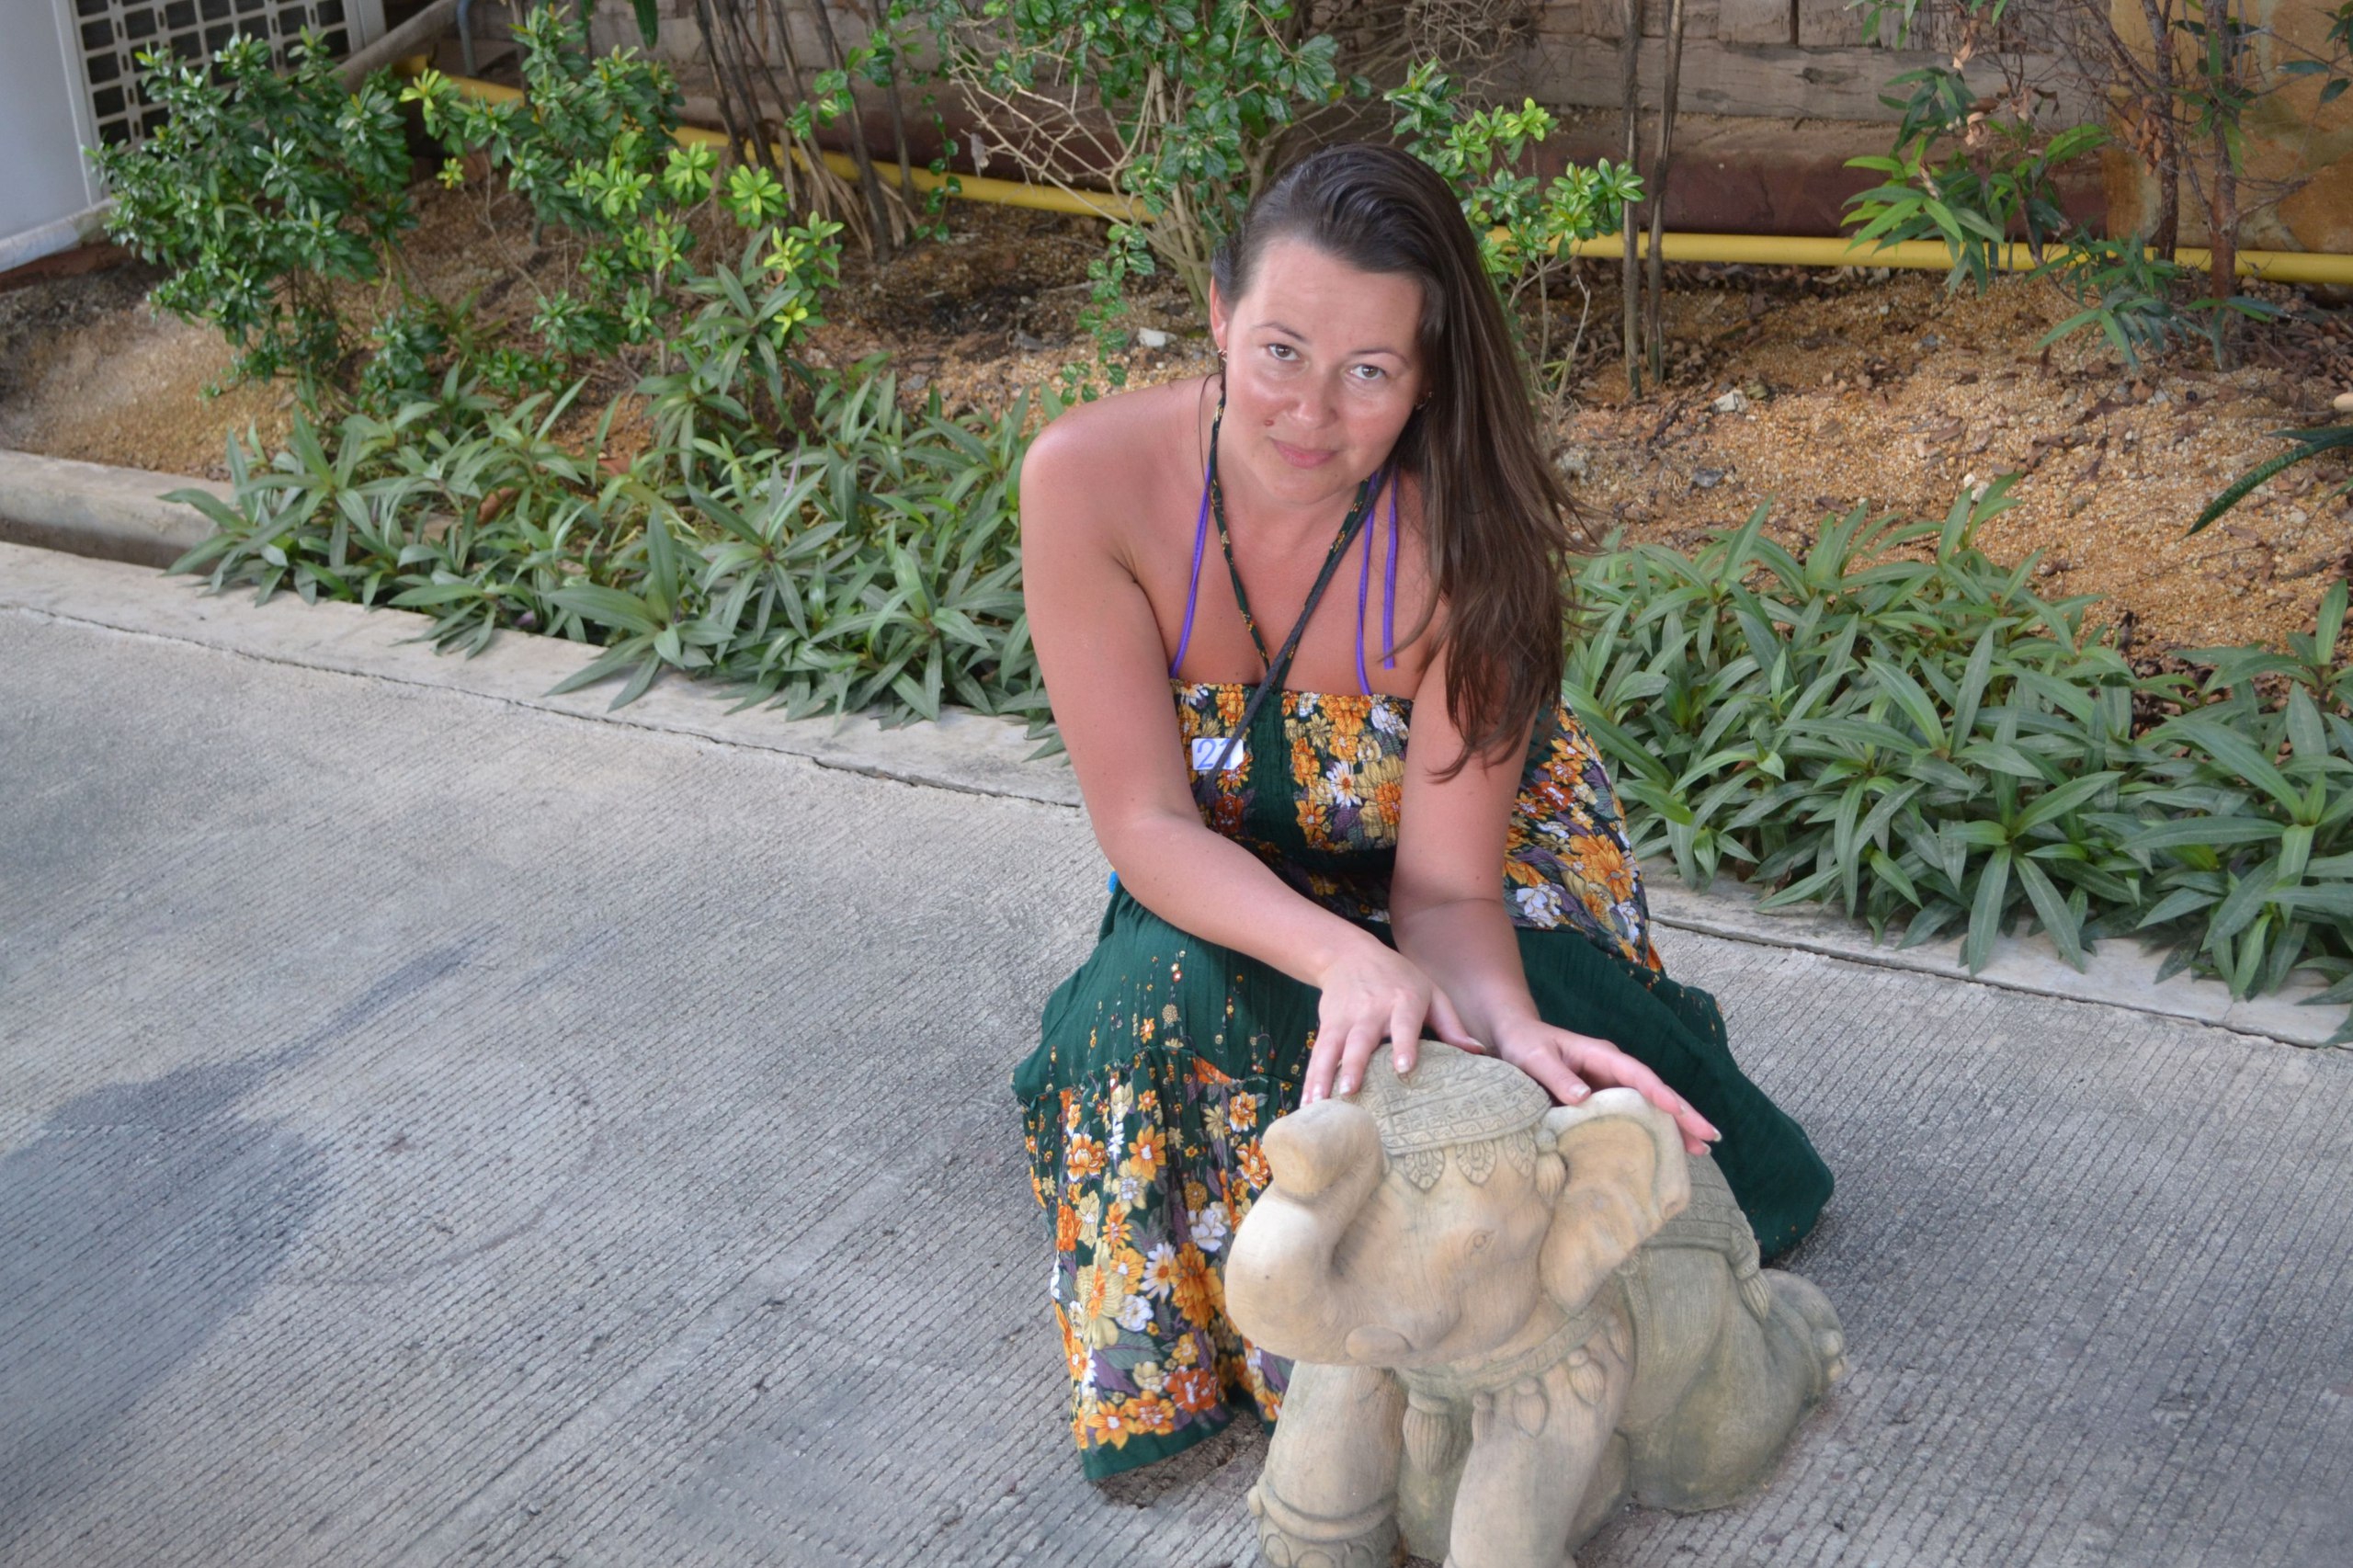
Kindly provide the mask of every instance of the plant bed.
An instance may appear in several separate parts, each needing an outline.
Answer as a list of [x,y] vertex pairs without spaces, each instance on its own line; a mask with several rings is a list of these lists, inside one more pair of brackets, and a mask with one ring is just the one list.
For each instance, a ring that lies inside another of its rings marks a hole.
[[[2248,328],[2251,364],[2219,375],[2185,350],[2132,372],[2082,339],[2035,348],[2069,304],[2049,287],[2012,278],[1982,298],[1947,295],[1933,275],[1670,267],[1667,330],[1683,356],[1663,392],[1628,404],[1614,355],[1591,357],[1557,437],[1589,529],[1688,547],[1771,501],[1770,533],[1790,542],[1848,506],[1938,514],[1964,484],[2018,471],[2018,506],[1990,524],[1980,544],[2008,564],[2035,553],[2051,591],[2102,595],[2091,619],[2125,627],[2133,652],[2281,639],[2310,627],[2320,594],[2353,553],[2353,513],[2324,464],[2288,473],[2203,535],[2187,536],[2200,507],[2230,479],[2279,449],[2270,432],[2309,422],[2353,381],[2353,322],[2342,312]],[[248,384],[204,398],[231,359],[216,333],[156,314],[141,302],[156,272],[138,266],[46,281],[0,295],[0,444],[51,455],[224,479],[223,437],[252,428],[268,448],[284,442],[294,403],[284,387]],[[840,366],[887,354],[911,405],[936,392],[949,410],[998,411],[1086,353],[1076,328],[1101,225],[1084,219],[961,202],[947,209],[948,237],[879,266],[852,251],[808,341],[811,362]],[[453,297],[473,290],[486,312],[528,310],[531,288],[553,285],[551,254],[536,254],[521,226],[486,219],[478,197],[420,183],[406,257],[423,282]],[[1130,324],[1166,334],[1166,346],[1123,357],[1135,382],[1203,373],[1213,361],[1182,290],[1165,279],[1135,301]],[[626,397],[631,374],[617,366],[580,398],[570,433],[584,439],[605,398]],[[1616,294],[1606,267],[1588,266],[1594,323],[1614,317]],[[647,433],[626,411],[612,433],[616,451],[633,451]]]

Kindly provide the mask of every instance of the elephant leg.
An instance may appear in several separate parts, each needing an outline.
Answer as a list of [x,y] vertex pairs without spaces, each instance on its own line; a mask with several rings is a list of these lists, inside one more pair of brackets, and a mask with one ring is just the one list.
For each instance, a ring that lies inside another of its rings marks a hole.
[[1613,1436],[1631,1375],[1629,1364],[1597,1339],[1540,1376],[1478,1397],[1473,1409],[1472,1444],[1456,1499],[1446,1568],[1574,1568],[1573,1549],[1577,1531],[1595,1512],[1589,1494],[1597,1484],[1610,1491],[1613,1504],[1620,1485],[1609,1471]]
[[1248,1497],[1263,1554],[1277,1568],[1389,1568],[1397,1538],[1395,1510],[1405,1396],[1392,1374],[1379,1369],[1296,1362],[1264,1469]]
[[1841,1323],[1826,1296],[1807,1278],[1779,1270],[1761,1270],[1774,1290],[1774,1317],[1794,1319],[1797,1335],[1813,1349],[1815,1377],[1812,1398],[1818,1399],[1846,1376],[1845,1343]]
[[1843,1335],[1826,1298],[1807,1280],[1776,1270],[1764,1270],[1756,1281],[1769,1290],[1761,1318],[1745,1302],[1728,1311],[1708,1360],[1668,1420],[1643,1437],[1633,1479],[1634,1496],[1644,1506],[1688,1512],[1722,1506],[1752,1490],[1768,1477],[1802,1414],[1844,1373]]

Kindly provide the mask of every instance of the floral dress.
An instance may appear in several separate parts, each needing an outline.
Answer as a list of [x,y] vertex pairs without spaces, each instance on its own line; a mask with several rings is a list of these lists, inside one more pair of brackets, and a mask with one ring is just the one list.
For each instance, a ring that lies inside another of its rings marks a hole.
[[[1069,1426],[1087,1474],[1099,1478],[1167,1456],[1222,1429],[1243,1411],[1278,1418],[1289,1368],[1246,1342],[1224,1313],[1221,1275],[1227,1242],[1270,1176],[1259,1140],[1268,1121],[1296,1106],[1317,1022],[1317,992],[1253,959],[1179,931],[1115,886],[1094,953],[1048,1000],[1038,1049],[1016,1073],[1035,1192],[1051,1228],[1051,1301],[1070,1378]],[[1533,734],[1508,834],[1501,886],[1539,1012],[1550,1023],[1608,1040],[1645,1062],[1724,1132],[1715,1154],[1768,1256],[1795,1244],[1830,1195],[1831,1177],[1802,1130],[1740,1074],[1711,997],[1665,978],[1654,947],[1643,885],[1600,756],[1567,710],[1557,706]],[[1213,830],[1249,847],[1302,894],[1384,937],[1412,703],[1388,696],[1286,691],[1262,704],[1241,744],[1192,774],[1196,805]],[[1173,682],[1183,736],[1196,759],[1218,754],[1245,715],[1248,687]]]

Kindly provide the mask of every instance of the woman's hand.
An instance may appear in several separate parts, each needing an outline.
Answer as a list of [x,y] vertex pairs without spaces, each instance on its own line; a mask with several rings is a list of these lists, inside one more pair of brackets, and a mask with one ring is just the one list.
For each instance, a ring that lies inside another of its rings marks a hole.
[[1331,964],[1318,978],[1321,989],[1318,1027],[1303,1085],[1302,1105],[1311,1105],[1333,1094],[1350,1095],[1362,1085],[1367,1062],[1384,1039],[1393,1043],[1393,1062],[1400,1075],[1411,1072],[1424,1030],[1447,1043],[1472,1051],[1485,1051],[1465,1029],[1453,1004],[1419,966],[1369,935]]
[[1622,1086],[1633,1088],[1674,1119],[1689,1155],[1704,1154],[1722,1133],[1686,1101],[1673,1092],[1650,1068],[1609,1042],[1529,1019],[1498,1031],[1494,1053],[1525,1072],[1563,1105],[1580,1103],[1597,1087]]

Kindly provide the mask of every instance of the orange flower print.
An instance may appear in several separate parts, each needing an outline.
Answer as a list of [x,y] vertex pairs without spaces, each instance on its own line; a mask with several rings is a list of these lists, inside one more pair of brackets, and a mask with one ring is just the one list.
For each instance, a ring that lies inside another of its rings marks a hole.
[[1156,1176],[1166,1158],[1165,1134],[1157,1127],[1146,1125],[1137,1131],[1131,1144],[1128,1157],[1122,1162],[1120,1172],[1123,1176],[1131,1176],[1148,1184]]
[[1143,1434],[1165,1435],[1174,1430],[1179,1412],[1171,1401],[1158,1394],[1143,1392],[1125,1402],[1121,1413],[1131,1430]]
[[1083,1132],[1072,1134],[1066,1142],[1064,1159],[1066,1170],[1074,1177],[1089,1177],[1101,1174],[1106,1167],[1106,1151],[1099,1141]]
[[1106,1254],[1117,1254],[1127,1249],[1133,1238],[1130,1207],[1126,1203],[1115,1201],[1110,1205],[1104,1217],[1097,1244],[1098,1258]]
[[1172,1290],[1173,1303],[1185,1321],[1198,1327],[1209,1327],[1222,1304],[1221,1282],[1199,1249],[1188,1242],[1177,1253],[1177,1277]]
[[1226,1105],[1226,1118],[1231,1127],[1239,1131],[1246,1131],[1256,1126],[1258,1107],[1256,1096],[1244,1094],[1234,1096]]
[[1265,1189],[1271,1183],[1271,1171],[1258,1141],[1252,1140],[1240,1145],[1236,1151],[1237,1161],[1242,1176],[1253,1194]]
[[1076,1210],[1067,1203],[1062,1203],[1057,1206],[1055,1246],[1058,1252],[1071,1252],[1078,1242],[1080,1223]]
[[1193,1366],[1176,1371],[1168,1377],[1168,1392],[1177,1408],[1190,1414],[1199,1414],[1213,1409],[1219,1402],[1220,1389],[1216,1374],[1207,1368]]
[[1123,1448],[1132,1432],[1121,1407],[1091,1401],[1082,1407],[1078,1424],[1080,1440],[1083,1445]]
[[1125,1301],[1112,1270],[1093,1264],[1079,1268],[1073,1286],[1072,1331],[1079,1341],[1089,1349],[1105,1349],[1117,1342],[1120,1327],[1116,1313]]

